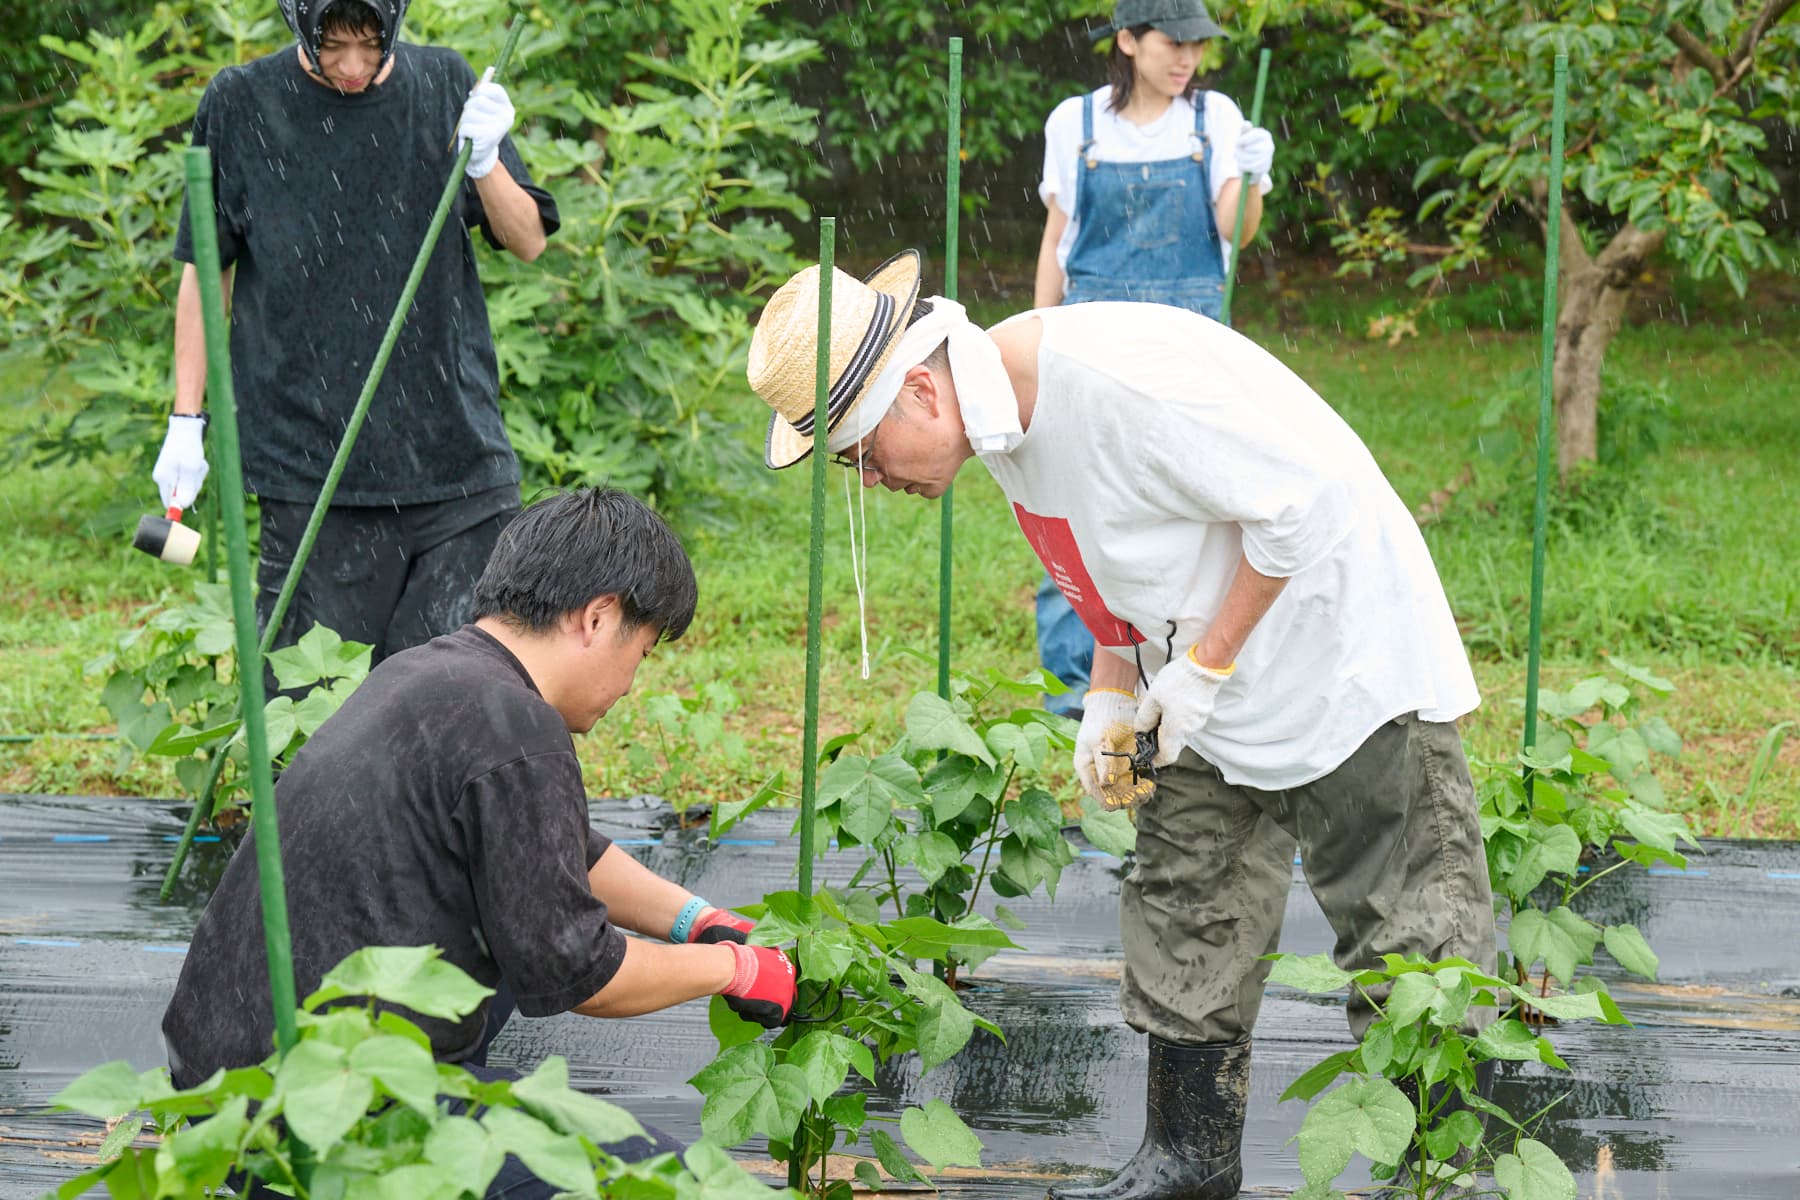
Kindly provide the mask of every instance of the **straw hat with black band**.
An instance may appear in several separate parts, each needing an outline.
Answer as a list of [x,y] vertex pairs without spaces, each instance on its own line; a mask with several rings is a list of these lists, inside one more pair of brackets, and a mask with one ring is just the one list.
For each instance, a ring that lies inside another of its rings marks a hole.
[[[750,345],[746,371],[752,389],[773,408],[765,450],[765,462],[771,469],[782,469],[804,460],[814,447],[819,290],[819,267],[814,264],[793,277],[771,297],[758,322]],[[881,264],[862,281],[834,268],[832,280],[827,433],[839,428],[863,398],[867,388],[884,370],[914,309],[920,287],[921,261],[917,250],[906,250]]]

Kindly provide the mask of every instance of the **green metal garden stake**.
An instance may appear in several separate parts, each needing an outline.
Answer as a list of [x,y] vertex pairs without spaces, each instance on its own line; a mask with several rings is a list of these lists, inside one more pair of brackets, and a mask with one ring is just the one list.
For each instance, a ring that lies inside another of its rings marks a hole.
[[[1221,322],[1229,325],[1236,272],[1241,254],[1240,246],[1251,187],[1260,182],[1251,176],[1241,176],[1239,200],[1229,251],[1230,258],[1225,277],[1221,306]],[[1265,88],[1272,51],[1265,47],[1261,50],[1250,118],[1251,125],[1260,125]]]
[[826,432],[829,428],[830,346],[832,281],[835,249],[835,217],[825,217],[820,220],[818,329],[811,506],[807,638],[798,888],[804,902],[810,906],[813,890],[813,863],[815,834],[819,703],[821,667],[821,636],[824,552],[824,512],[826,485]]
[[[397,305],[371,367],[265,627],[255,662],[260,663],[272,648],[359,433],[450,210],[461,188],[473,146],[465,145],[460,148]],[[214,794],[225,760],[224,746],[214,752],[207,777],[180,840],[162,886],[160,899],[167,901],[200,823],[212,816]],[[526,22],[515,16],[493,71],[496,78],[505,72]]]
[[[1564,139],[1568,62],[1567,54],[1557,54],[1554,60],[1553,105],[1546,219],[1546,254],[1540,364],[1540,401],[1537,427],[1538,453],[1533,539],[1523,749],[1528,752],[1535,747],[1541,651],[1542,601],[1546,558],[1548,487],[1554,394],[1554,362],[1560,239],[1561,184],[1564,167]],[[1533,787],[1533,771],[1527,766],[1523,776],[1528,797]]]
[[[959,36],[949,39],[948,127],[946,181],[946,232],[944,298],[957,300],[960,197],[960,126],[963,42]],[[954,504],[954,485],[945,490],[941,500],[939,614],[939,645],[937,690],[940,697],[948,699],[951,650]]]
[[[218,440],[215,460],[220,478],[216,489],[225,536],[238,663],[259,663],[251,568],[248,553],[238,429],[220,276],[210,150],[196,146],[185,152],[186,187],[200,289],[208,371],[207,388],[212,431]],[[239,682],[248,750],[254,838],[277,1047],[284,1054],[296,1043],[296,999],[284,881],[264,715],[261,669],[241,670]]]
[[[831,301],[835,246],[835,217],[820,219],[818,329],[812,462],[807,639],[798,875],[798,891],[808,912],[813,898],[813,863],[815,844],[819,697],[820,693],[826,472],[826,436],[829,424]],[[804,1189],[802,1147],[794,1146],[789,1159],[788,1184],[790,1188]]]

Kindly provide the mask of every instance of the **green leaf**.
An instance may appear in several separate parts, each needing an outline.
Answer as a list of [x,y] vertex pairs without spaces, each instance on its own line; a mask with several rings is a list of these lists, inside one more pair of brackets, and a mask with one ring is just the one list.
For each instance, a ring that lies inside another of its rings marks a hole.
[[980,1167],[981,1142],[958,1115],[942,1099],[931,1099],[921,1108],[907,1108],[901,1115],[901,1130],[908,1146],[938,1169],[956,1165],[974,1168]]
[[1062,814],[1060,805],[1050,793],[1038,788],[1029,788],[1005,806],[1003,812],[1008,828],[1028,843],[1043,846],[1051,845],[1061,839]]
[[454,1020],[475,1011],[494,990],[479,985],[462,970],[443,960],[436,946],[415,947],[369,947],[353,953],[325,975],[319,989],[306,998],[302,1007],[313,1012],[324,1004],[348,996],[372,996],[429,1017]]
[[907,737],[915,748],[925,750],[946,750],[965,755],[991,765],[994,759],[987,746],[965,719],[957,713],[949,701],[933,693],[922,692],[914,695],[907,708],[904,720]]
[[1387,1079],[1350,1079],[1314,1102],[1296,1136],[1300,1166],[1309,1184],[1328,1185],[1345,1169],[1354,1153],[1360,1152],[1375,1163],[1398,1163],[1411,1143],[1417,1116],[1413,1103]]
[[483,1112],[479,1120],[492,1136],[496,1145],[519,1158],[528,1169],[542,1180],[577,1196],[595,1198],[599,1195],[593,1163],[579,1138],[557,1132],[536,1118],[518,1110],[504,1107],[492,1107]]
[[725,1146],[736,1145],[758,1132],[780,1140],[791,1139],[810,1098],[807,1077],[794,1065],[776,1063],[772,1049],[760,1041],[732,1047],[689,1081],[706,1096],[702,1111],[702,1128],[708,1137]]
[[780,797],[784,778],[783,772],[777,769],[747,800],[726,802],[715,806],[710,817],[708,836],[715,841],[723,836],[744,817],[766,806]]
[[842,1087],[852,1066],[866,1080],[873,1082],[874,1062],[870,1048],[861,1042],[831,1031],[822,1029],[808,1033],[786,1050],[786,1062],[801,1071],[813,1101],[822,1105]]
[[1532,839],[1521,853],[1518,863],[1505,881],[1504,890],[1508,896],[1522,899],[1535,889],[1551,870],[1570,875],[1577,870],[1582,847],[1581,840],[1571,827],[1560,825],[1535,826]]
[[960,923],[950,925],[928,917],[905,917],[881,927],[896,935],[894,949],[900,953],[925,957],[938,957],[945,951],[966,947],[974,948],[1015,949],[1020,948],[1004,932],[985,922],[979,926]]
[[1577,1194],[1577,1186],[1569,1170],[1548,1146],[1533,1139],[1524,1138],[1519,1141],[1516,1154],[1502,1154],[1494,1162],[1494,1179],[1506,1192],[1510,1200],[1574,1200]]
[[430,1053],[406,1038],[389,1035],[382,1035],[360,1043],[349,1051],[349,1068],[369,1078],[395,1099],[427,1117],[436,1114],[438,1065]]
[[319,1041],[302,1040],[283,1057],[276,1073],[275,1099],[280,1103],[283,1118],[300,1138],[320,1154],[329,1151],[367,1113],[374,1096],[374,1085],[368,1077],[351,1070],[345,1050]]
[[966,1045],[974,1030],[974,1018],[958,1001],[953,998],[930,1005],[917,1019],[917,1045],[921,1058],[922,1071],[927,1072],[954,1056]]
[[143,750],[148,755],[163,757],[185,757],[213,743],[230,738],[242,724],[240,720],[232,720],[204,729],[195,729],[179,724],[170,725],[161,731]]
[[1080,825],[1083,836],[1096,849],[1121,859],[1135,850],[1136,832],[1129,809],[1108,810],[1084,791],[1080,800],[1082,813]]
[[1640,842],[1662,851],[1673,851],[1678,840],[1697,846],[1685,818],[1677,814],[1654,811],[1637,804],[1626,804],[1620,814],[1620,822],[1627,831]]
[[950,868],[963,864],[963,850],[949,834],[935,830],[920,834],[917,840],[912,860],[917,869],[928,884],[935,884]]
[[1560,1069],[1567,1069],[1566,1065],[1556,1054],[1548,1041],[1532,1031],[1530,1027],[1515,1018],[1503,1018],[1490,1023],[1473,1042],[1474,1049],[1485,1058],[1518,1061],[1540,1061]]
[[714,995],[709,1002],[708,1013],[709,1028],[718,1042],[721,1053],[735,1046],[758,1040],[765,1031],[760,1024],[742,1018],[729,1007],[723,996]]
[[486,1128],[475,1119],[461,1115],[445,1115],[436,1121],[427,1137],[422,1151],[425,1161],[451,1170],[467,1190],[479,1194],[485,1190],[504,1162],[505,1153]]
[[[217,1114],[202,1122],[188,1125],[166,1139],[157,1157],[159,1170],[158,1190],[145,1195],[197,1195],[207,1188],[219,1188],[238,1158],[241,1144],[249,1129],[248,1097],[238,1096],[226,1103]],[[167,1185],[173,1185],[173,1191],[162,1191]]]
[[1270,981],[1313,994],[1325,994],[1339,992],[1346,988],[1354,976],[1336,965],[1327,954],[1320,954],[1302,957],[1284,953],[1276,956],[1269,977]]
[[615,1143],[645,1135],[642,1126],[630,1113],[616,1105],[575,1090],[569,1086],[567,1061],[559,1056],[550,1056],[531,1074],[511,1084],[512,1093],[526,1111],[562,1133],[584,1136],[597,1144]]
[[880,1172],[875,1165],[867,1160],[858,1160],[854,1166],[854,1173],[857,1179],[868,1192],[879,1193],[884,1190],[884,1184]]
[[109,1163],[119,1158],[133,1142],[146,1125],[146,1120],[138,1115],[122,1121],[111,1130],[103,1140],[95,1155],[103,1163]]
[[1547,914],[1535,908],[1525,908],[1516,913],[1508,932],[1508,943],[1515,957],[1528,966],[1542,958],[1550,975],[1566,984],[1572,981],[1578,965],[1592,962],[1594,949],[1601,941],[1602,929],[1561,905]]
[[852,1092],[845,1095],[832,1097],[821,1106],[826,1117],[833,1122],[853,1132],[860,1131],[867,1120],[866,1106],[867,1096],[862,1092]]
[[368,675],[372,649],[370,645],[346,641],[328,627],[315,624],[295,645],[270,653],[268,660],[282,691],[303,689],[322,681],[343,678],[359,681]]
[[1605,927],[1603,935],[1604,944],[1608,952],[1622,967],[1648,980],[1655,981],[1659,967],[1659,958],[1649,946],[1640,931],[1633,924],[1622,924]]
[[156,1068],[140,1074],[124,1061],[112,1061],[87,1071],[62,1089],[51,1101],[55,1107],[103,1119],[110,1119],[150,1105],[156,1100],[173,1093],[165,1068]]
[[818,782],[818,802],[821,806],[834,803],[839,805],[841,829],[863,844],[872,843],[891,827],[894,806],[910,804],[923,793],[918,774],[904,759],[891,752],[873,760],[854,755],[842,755],[821,773]]
[[898,1144],[885,1130],[877,1129],[871,1133],[871,1142],[881,1166],[894,1181],[901,1183],[915,1182],[928,1183],[925,1178],[904,1155]]
[[[1325,1089],[1341,1075],[1349,1064],[1354,1052],[1345,1051],[1332,1054],[1300,1075],[1280,1096],[1279,1103],[1294,1099],[1309,1101]],[[1368,1043],[1365,1038],[1365,1052]]]

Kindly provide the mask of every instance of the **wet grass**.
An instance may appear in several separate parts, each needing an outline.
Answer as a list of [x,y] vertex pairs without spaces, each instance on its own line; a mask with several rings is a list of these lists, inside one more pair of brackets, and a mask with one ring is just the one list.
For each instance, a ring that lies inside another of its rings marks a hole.
[[[1682,758],[1663,771],[1669,789],[1708,833],[1800,837],[1800,737],[1791,738],[1747,801],[1753,755],[1769,730],[1800,707],[1800,481],[1800,426],[1790,388],[1800,321],[1789,305],[1778,323],[1646,324],[1623,331],[1610,359],[1614,379],[1665,391],[1678,408],[1670,445],[1559,508],[1549,545],[1544,685],[1563,686],[1619,655],[1674,679],[1678,691],[1657,709],[1687,740]],[[1530,485],[1522,447],[1509,462],[1491,460],[1476,446],[1484,411],[1496,396],[1513,396],[1510,425],[1528,429],[1536,393],[1534,332],[1429,329],[1394,346],[1357,335],[1373,308],[1366,299],[1319,311],[1281,313],[1248,329],[1317,387],[1360,431],[1409,505],[1433,509],[1426,532],[1476,665],[1485,703],[1466,725],[1472,753],[1504,760],[1518,740],[1530,561]],[[0,620],[0,735],[100,734],[109,728],[89,664],[128,631],[137,608],[166,598],[193,578],[128,549],[129,519],[155,505],[146,469],[122,457],[6,473],[0,479],[0,518],[10,530]],[[739,797],[779,766],[797,783],[804,678],[809,474],[803,468],[782,475],[741,532],[684,531],[701,577],[701,615],[684,641],[658,650],[639,675],[638,691],[581,744],[591,789],[625,795],[650,785],[626,763],[627,746],[655,743],[638,698],[727,680],[743,702],[728,724],[748,741],[746,760],[730,767],[702,755],[692,774],[694,801]],[[866,730],[876,743],[893,737],[909,694],[934,686],[939,506],[886,493],[853,497],[868,531],[867,622],[871,677],[861,679],[857,593],[849,570],[851,514],[842,473],[833,471],[827,499],[822,735]],[[1031,596],[1040,572],[985,472],[970,466],[956,489],[954,648],[959,667],[1023,672],[1034,665]],[[0,742],[0,790],[173,795],[173,776],[160,766],[120,761],[114,744],[78,736]],[[0,367],[0,438],[7,438],[70,397],[40,390],[29,364]]]

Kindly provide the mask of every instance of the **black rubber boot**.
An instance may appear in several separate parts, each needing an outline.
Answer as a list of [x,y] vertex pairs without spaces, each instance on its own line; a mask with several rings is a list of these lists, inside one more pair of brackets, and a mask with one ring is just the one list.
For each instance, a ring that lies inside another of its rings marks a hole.
[[[1370,1195],[1368,1200],[1409,1200],[1417,1194],[1412,1161],[1402,1163],[1394,1179]],[[1476,1094],[1485,1100],[1491,1100],[1496,1067],[1494,1059],[1475,1064]],[[1396,1080],[1396,1086],[1416,1105],[1418,1092],[1416,1079]],[[1466,1106],[1458,1095],[1437,1115],[1440,1121]],[[1483,1194],[1478,1189],[1459,1189],[1442,1193],[1444,1200]],[[1455,1160],[1458,1166],[1466,1166],[1473,1156],[1466,1148]],[[1487,1115],[1477,1108],[1475,1113],[1485,1132],[1487,1125]],[[1444,1085],[1437,1085],[1432,1092],[1433,1104],[1437,1103]]]
[[1235,1200],[1242,1180],[1240,1149],[1249,1085],[1250,1041],[1185,1046],[1150,1036],[1146,1100],[1146,1130],[1142,1144],[1131,1160],[1110,1179],[1092,1187],[1052,1187],[1048,1194],[1051,1200]]

